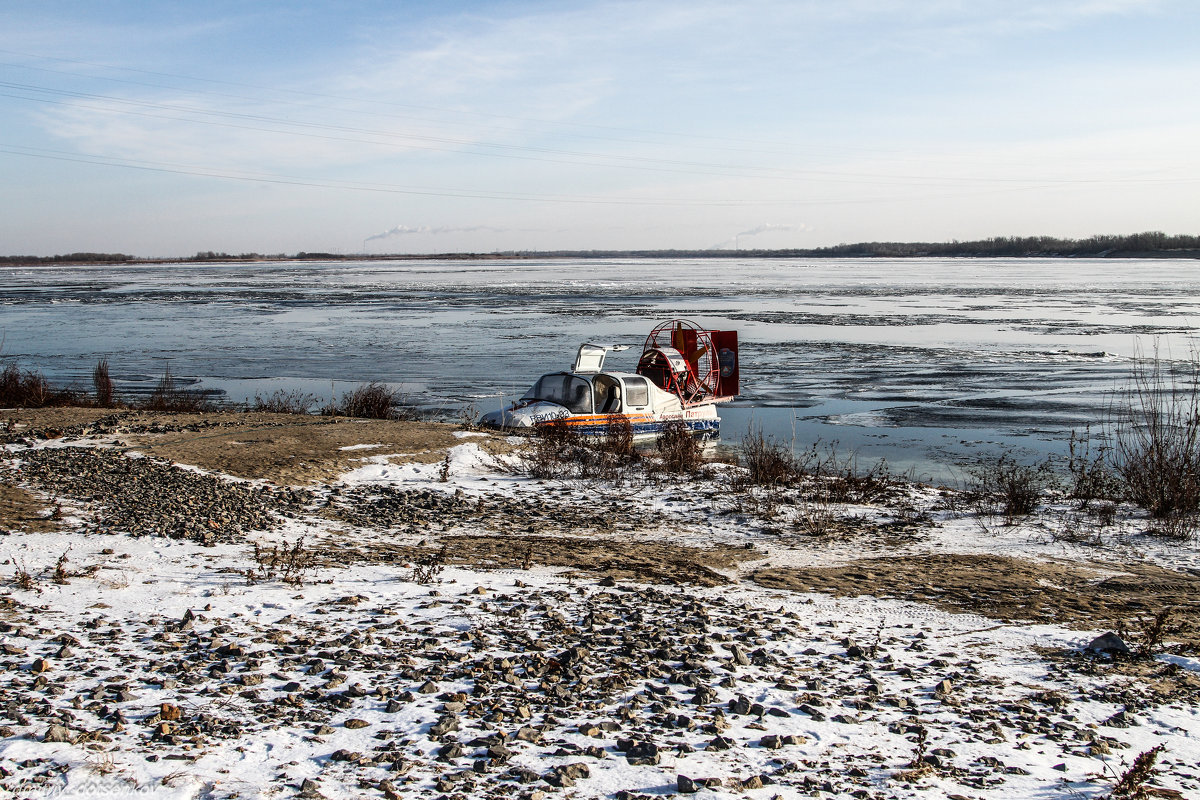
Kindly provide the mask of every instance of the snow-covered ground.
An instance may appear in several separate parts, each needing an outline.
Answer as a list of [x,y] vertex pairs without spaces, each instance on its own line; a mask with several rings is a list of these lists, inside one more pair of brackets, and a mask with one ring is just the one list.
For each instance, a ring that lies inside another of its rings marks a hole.
[[[1056,534],[1062,513],[1018,526],[986,525],[947,508],[937,489],[914,487],[904,504],[923,512],[921,534],[868,553],[861,538],[794,536],[795,520],[812,510],[785,504],[766,521],[679,484],[648,482],[626,490],[650,520],[618,534],[632,541],[754,548],[748,560],[719,569],[731,582],[716,587],[648,584],[533,563],[485,569],[381,559],[302,569],[300,582],[269,577],[245,544],[83,533],[88,508],[64,499],[65,523],[59,531],[0,536],[4,584],[0,591],[0,790],[16,797],[537,797],[774,796],[1037,798],[1104,797],[1139,754],[1161,746],[1151,780],[1162,796],[1198,796],[1200,786],[1200,661],[1170,654],[1135,669],[1084,649],[1102,631],[1005,621],[867,594],[849,597],[762,588],[746,578],[754,568],[843,564],[868,555],[950,553],[1090,561],[1096,549]],[[364,444],[362,467],[345,475],[340,489],[383,486],[473,497],[537,498],[549,485],[503,470],[468,436],[440,464],[392,464],[381,450]],[[1195,549],[1138,537],[1132,522],[1102,530],[1107,552],[1177,568],[1200,566]],[[388,535],[300,514],[257,538],[274,543],[319,542],[331,534],[368,543]],[[553,487],[580,502],[609,502],[615,490],[574,480]],[[834,505],[819,511],[852,518],[886,519],[895,509]],[[1172,690],[1159,690],[1169,670]]]

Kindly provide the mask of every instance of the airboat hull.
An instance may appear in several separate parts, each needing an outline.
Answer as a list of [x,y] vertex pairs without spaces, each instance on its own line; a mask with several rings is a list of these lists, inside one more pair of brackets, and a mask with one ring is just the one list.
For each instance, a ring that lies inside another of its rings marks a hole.
[[611,433],[621,433],[627,424],[634,439],[651,439],[660,436],[669,426],[683,423],[693,434],[710,438],[719,438],[721,420],[712,405],[701,406],[678,413],[664,415],[646,414],[573,414],[564,407],[541,403],[528,406],[506,409],[485,414],[479,422],[486,427],[513,432],[530,433],[546,425],[561,425],[581,435],[594,436],[605,436]]

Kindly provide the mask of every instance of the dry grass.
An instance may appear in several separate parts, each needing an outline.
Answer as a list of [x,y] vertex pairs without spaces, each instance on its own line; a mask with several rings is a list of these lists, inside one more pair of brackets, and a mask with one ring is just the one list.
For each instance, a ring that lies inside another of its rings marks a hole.
[[277,579],[292,586],[302,586],[307,573],[316,566],[316,551],[304,548],[304,538],[300,537],[289,547],[285,541],[282,545],[261,546],[257,541],[252,545],[252,557],[257,567],[245,570],[247,585]]
[[115,404],[115,394],[114,385],[110,375],[107,358],[101,358],[94,369],[92,374],[96,406],[104,408],[112,408]]
[[211,410],[211,405],[203,393],[180,387],[168,365],[154,390],[141,405],[144,410],[164,412],[191,413]]
[[1165,748],[1160,744],[1138,755],[1131,766],[1123,773],[1114,785],[1108,796],[1114,800],[1135,800],[1152,796],[1146,785],[1154,773],[1156,761],[1160,752]]
[[266,396],[257,393],[249,405],[248,411],[273,413],[306,414],[317,405],[318,400],[315,395],[295,390],[287,390],[279,389]]

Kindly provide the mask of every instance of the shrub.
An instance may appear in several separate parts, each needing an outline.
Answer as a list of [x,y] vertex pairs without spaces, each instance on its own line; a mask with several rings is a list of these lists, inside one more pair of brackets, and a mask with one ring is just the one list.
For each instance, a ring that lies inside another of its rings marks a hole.
[[69,390],[54,390],[41,373],[28,370],[22,372],[14,362],[9,362],[0,373],[0,407],[14,407],[37,408],[51,406],[71,405],[77,401],[75,393]]
[[597,438],[594,446],[599,452],[611,455],[621,459],[637,460],[637,455],[634,445],[634,437],[632,425],[627,418],[620,418],[609,422],[604,434]]
[[867,503],[879,499],[894,485],[887,463],[881,459],[867,469],[860,468],[856,452],[852,451],[844,457],[838,454],[836,442],[823,447],[819,441],[812,444],[808,450],[793,458],[793,468],[798,479],[806,481],[810,488],[815,490],[820,500],[844,503]]
[[351,391],[343,394],[340,402],[335,406],[327,407],[323,413],[371,419],[407,419],[412,417],[411,410],[403,405],[403,394],[379,382],[368,382],[360,385]]
[[1129,384],[1110,409],[1112,444],[1110,459],[1113,470],[1120,479],[1127,497],[1159,519],[1191,514],[1200,509],[1200,361],[1195,354],[1182,366],[1166,365],[1156,354],[1153,358],[1136,360]]
[[634,448],[632,427],[628,421],[614,423],[601,436],[583,435],[563,420],[556,420],[551,423],[539,426],[534,430],[531,444],[521,455],[522,470],[532,477],[540,479],[582,479],[595,478],[618,482],[631,477],[631,468],[639,462],[641,457]]
[[1072,430],[1068,444],[1068,456],[1067,467],[1070,483],[1068,490],[1069,496],[1078,501],[1081,509],[1087,508],[1093,501],[1106,500],[1117,497],[1120,493],[1119,483],[1109,464],[1111,448],[1103,443],[1093,448],[1093,436],[1090,426],[1085,426],[1082,433]]
[[1200,530],[1200,514],[1193,512],[1174,511],[1154,518],[1149,522],[1146,532],[1148,536],[1153,536],[1180,543],[1189,541],[1195,538]]
[[1157,758],[1164,748],[1163,744],[1159,744],[1141,753],[1135,758],[1133,764],[1118,778],[1107,797],[1113,800],[1133,800],[1137,798],[1145,798],[1150,796],[1146,785],[1154,775]]
[[869,503],[883,497],[894,484],[887,462],[881,458],[868,469],[864,469],[859,466],[857,455],[853,452],[841,461],[832,450],[829,458],[822,466],[819,475],[823,477],[829,498],[835,502],[852,503]]
[[799,467],[791,452],[780,443],[769,437],[765,437],[759,428],[748,433],[742,438],[738,462],[747,468],[746,481],[752,485],[785,485],[798,476]]
[[687,423],[682,420],[669,420],[655,441],[661,460],[662,467],[666,472],[684,474],[696,474],[703,464],[703,444],[693,433]]
[[316,566],[316,550],[304,548],[304,540],[301,536],[289,547],[285,540],[282,545],[261,546],[257,541],[252,544],[252,557],[258,568],[247,569],[244,573],[249,586],[259,582],[278,579],[290,585],[302,586],[307,572]]
[[447,547],[443,544],[440,550],[426,553],[419,556],[414,559],[412,571],[409,580],[420,585],[426,585],[440,581],[440,575],[448,562]]
[[296,390],[288,390],[278,389],[266,396],[256,394],[249,406],[251,411],[296,414],[307,414],[317,403],[317,396]]
[[981,512],[996,512],[993,503],[999,503],[999,513],[1003,515],[1007,524],[1012,524],[1016,516],[1025,516],[1034,512],[1037,508],[1042,492],[1054,485],[1053,472],[1048,464],[1033,466],[1018,462],[1009,454],[1003,454],[997,457],[988,458],[968,470],[975,484],[970,488],[981,499]]
[[586,446],[582,436],[562,420],[555,420],[548,424],[539,426],[535,429],[532,446],[526,453],[527,472],[534,478],[547,479],[577,477],[583,474],[592,458],[592,454]]

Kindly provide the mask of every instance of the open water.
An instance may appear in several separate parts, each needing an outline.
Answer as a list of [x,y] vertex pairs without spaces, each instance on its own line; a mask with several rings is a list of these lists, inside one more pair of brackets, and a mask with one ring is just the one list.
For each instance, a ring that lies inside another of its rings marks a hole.
[[90,373],[99,358],[107,357],[120,392],[146,391],[165,370],[236,403],[281,388],[312,393],[322,402],[368,380],[400,387],[412,402],[454,418],[462,409],[485,411],[518,397],[541,373],[569,368],[580,342],[631,344],[631,351],[610,356],[609,367],[632,370],[645,335],[657,322],[682,317],[712,328],[740,331],[743,395],[722,410],[723,440],[735,446],[752,427],[802,451],[817,442],[868,463],[880,458],[921,478],[952,479],[963,464],[1006,449],[1031,461],[1064,451],[1071,430],[1101,420],[1114,392],[1127,382],[1131,360],[1139,354],[1188,358],[1200,320],[1200,263],[1182,260],[955,259],[790,260],[788,259],[603,260],[286,262],[76,267],[0,267],[0,358],[43,373],[52,381],[90,389]]

